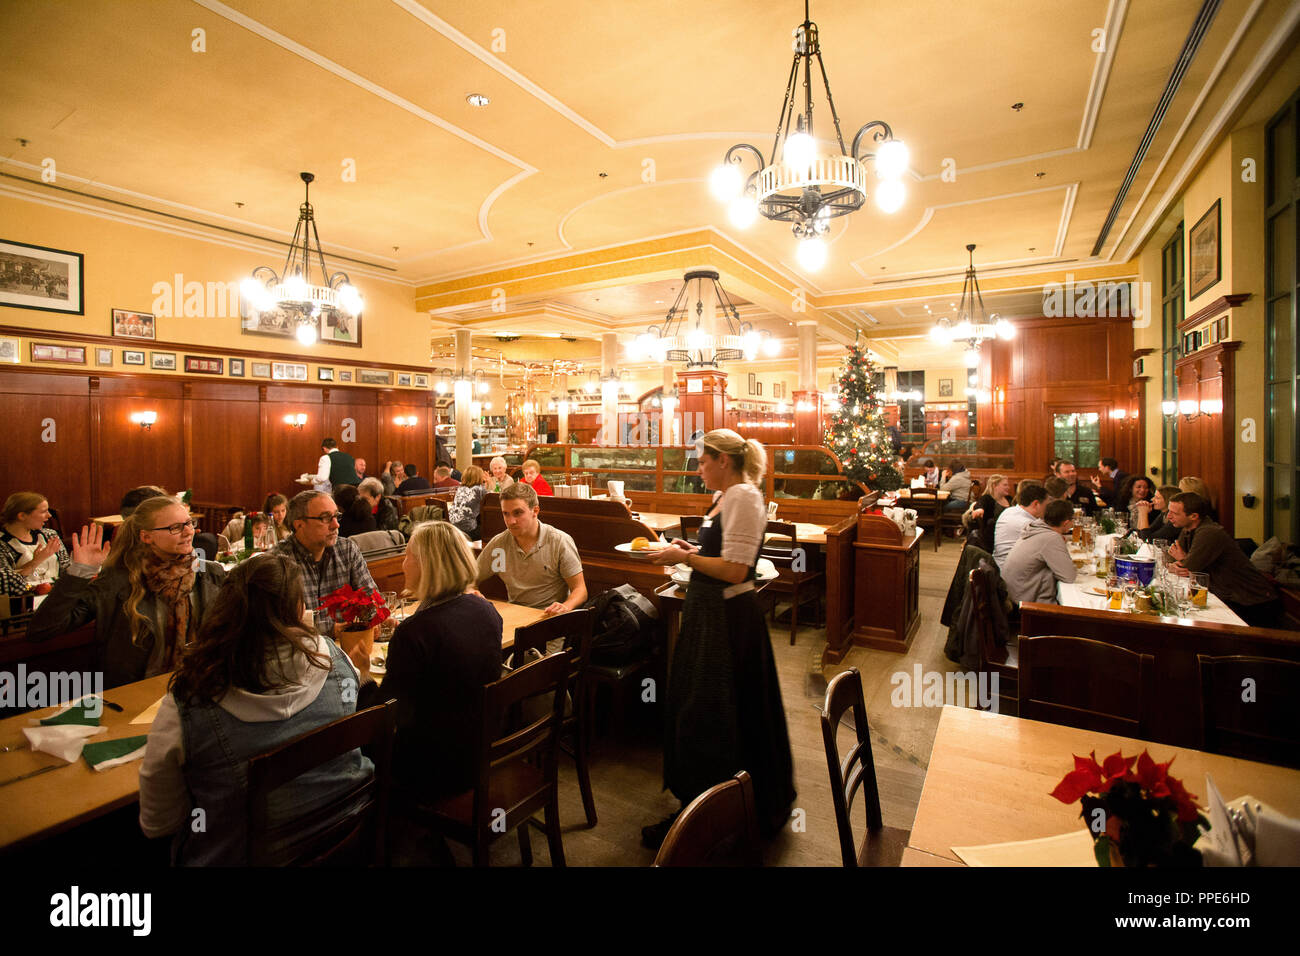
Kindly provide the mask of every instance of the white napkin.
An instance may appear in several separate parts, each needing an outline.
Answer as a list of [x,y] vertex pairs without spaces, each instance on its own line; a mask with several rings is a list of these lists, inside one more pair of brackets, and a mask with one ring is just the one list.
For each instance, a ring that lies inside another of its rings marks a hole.
[[107,731],[107,727],[66,724],[58,725],[27,727],[22,730],[34,752],[44,752],[58,757],[71,763],[79,759],[86,741]]
[[1155,555],[1149,543],[1143,543],[1134,556],[1140,559],[1154,559]]

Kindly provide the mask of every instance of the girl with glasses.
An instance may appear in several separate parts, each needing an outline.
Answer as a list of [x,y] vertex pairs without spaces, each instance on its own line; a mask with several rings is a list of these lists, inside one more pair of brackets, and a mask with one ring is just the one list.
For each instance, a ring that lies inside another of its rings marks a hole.
[[132,682],[173,670],[182,648],[192,640],[226,577],[221,565],[203,560],[193,551],[194,527],[188,511],[178,498],[167,496],[147,499],[119,527],[110,550],[103,542],[103,528],[94,525],[74,534],[70,566],[34,615],[28,631],[29,640],[46,640],[94,621],[99,670],[103,670],[106,688]]

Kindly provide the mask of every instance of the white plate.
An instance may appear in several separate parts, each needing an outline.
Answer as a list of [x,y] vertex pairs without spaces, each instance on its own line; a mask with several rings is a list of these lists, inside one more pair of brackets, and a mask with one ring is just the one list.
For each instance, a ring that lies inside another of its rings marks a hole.
[[[769,559],[760,558],[756,568],[756,584],[772,580],[779,576],[774,565]],[[671,578],[680,588],[685,589],[689,584],[691,573],[691,568],[684,564],[676,564]]]
[[[645,550],[633,550],[630,542],[625,542],[615,546],[616,551],[623,553],[641,557],[650,557],[671,546],[671,545],[660,542],[661,547]],[[650,543],[655,545],[655,542]]]

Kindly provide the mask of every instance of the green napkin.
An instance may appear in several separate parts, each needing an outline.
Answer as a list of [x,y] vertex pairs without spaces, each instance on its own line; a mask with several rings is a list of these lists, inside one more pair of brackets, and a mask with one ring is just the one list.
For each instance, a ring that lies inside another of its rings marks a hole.
[[94,701],[98,703],[97,711],[102,714],[104,708],[102,702],[96,697],[87,697],[69,706],[64,710],[50,717],[39,720],[40,725],[53,725],[72,724],[88,726],[99,726],[99,716],[91,716],[87,713]]
[[82,753],[91,769],[101,770],[142,757],[147,743],[147,735],[139,735],[131,737],[87,744]]

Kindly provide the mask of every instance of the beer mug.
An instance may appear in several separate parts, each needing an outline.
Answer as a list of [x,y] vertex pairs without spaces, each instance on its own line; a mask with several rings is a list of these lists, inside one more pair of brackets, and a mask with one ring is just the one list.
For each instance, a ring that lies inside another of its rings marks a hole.
[[1190,574],[1190,599],[1194,607],[1202,609],[1208,607],[1208,573],[1199,572]]

